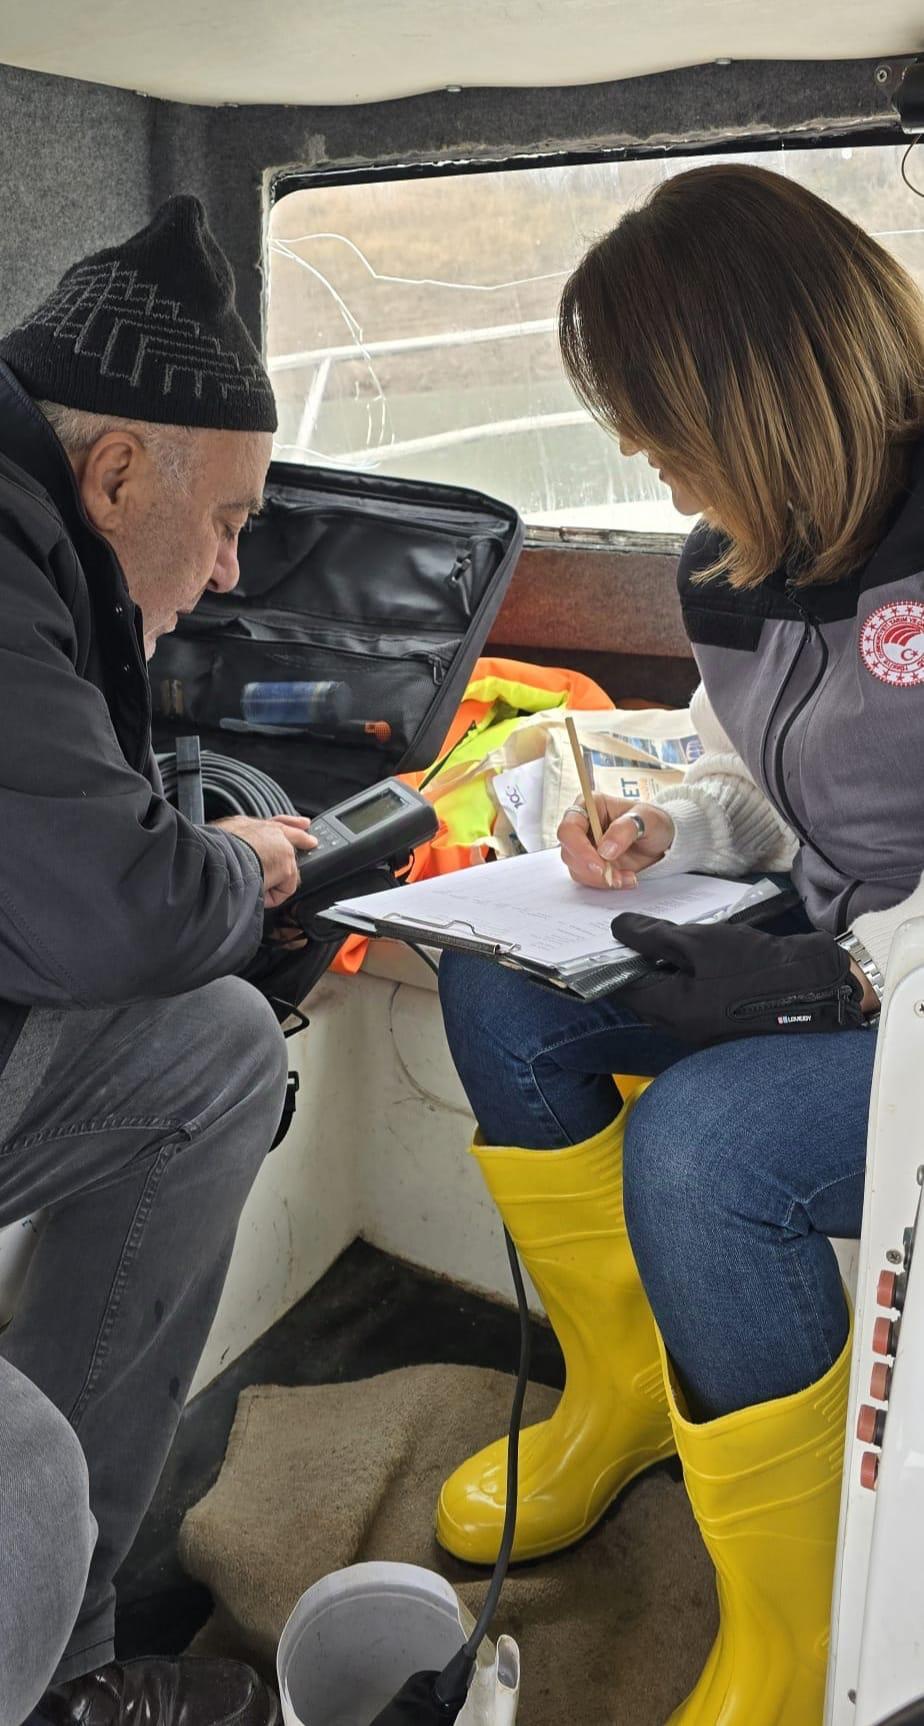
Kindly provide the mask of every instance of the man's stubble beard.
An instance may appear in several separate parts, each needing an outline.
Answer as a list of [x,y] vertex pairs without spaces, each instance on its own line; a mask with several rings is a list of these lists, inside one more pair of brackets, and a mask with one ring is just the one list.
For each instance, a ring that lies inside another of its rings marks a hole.
[[199,595],[194,591],[186,546],[187,536],[180,526],[183,498],[175,494],[158,502],[122,549],[121,562],[130,594],[141,610],[145,636],[146,656],[150,658],[158,637],[174,628],[173,615],[178,608],[191,609]]

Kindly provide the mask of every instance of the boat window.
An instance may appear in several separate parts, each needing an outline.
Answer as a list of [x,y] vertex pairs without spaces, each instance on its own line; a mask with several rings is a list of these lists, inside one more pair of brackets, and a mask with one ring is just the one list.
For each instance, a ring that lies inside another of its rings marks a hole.
[[[642,456],[623,460],[614,442],[581,410],[564,376],[556,340],[556,310],[562,283],[587,246],[662,179],[691,165],[692,158],[672,157],[313,183],[276,199],[270,221],[268,353],[280,411],[276,456],[291,461],[358,468],[475,488],[506,497],[532,526],[677,535],[690,528]],[[810,148],[694,159],[755,161],[796,178],[880,237],[924,285],[924,208],[900,178],[901,144]]]

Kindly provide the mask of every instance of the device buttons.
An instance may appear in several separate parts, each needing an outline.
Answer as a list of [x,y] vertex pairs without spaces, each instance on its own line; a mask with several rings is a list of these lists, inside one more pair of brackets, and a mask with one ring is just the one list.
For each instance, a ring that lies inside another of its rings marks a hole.
[[[329,825],[321,820],[312,824],[311,832],[318,841],[317,850],[329,850],[341,847],[345,844],[345,840]],[[310,857],[310,852],[304,855]]]

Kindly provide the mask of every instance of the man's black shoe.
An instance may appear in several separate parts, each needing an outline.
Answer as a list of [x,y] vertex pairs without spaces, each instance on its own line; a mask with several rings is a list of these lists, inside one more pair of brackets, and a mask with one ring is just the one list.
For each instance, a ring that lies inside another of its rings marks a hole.
[[34,1719],[50,1726],[280,1726],[279,1700],[248,1665],[223,1659],[183,1659],[176,1661],[152,1658],[111,1665],[53,1688],[40,1703]]

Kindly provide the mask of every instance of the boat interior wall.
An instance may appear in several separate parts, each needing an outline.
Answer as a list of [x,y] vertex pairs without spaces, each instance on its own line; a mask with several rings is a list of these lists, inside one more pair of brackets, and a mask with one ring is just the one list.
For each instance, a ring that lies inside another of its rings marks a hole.
[[601,544],[527,543],[491,634],[491,649],[507,657],[547,664],[567,664],[596,680],[616,700],[653,700],[669,705],[686,705],[699,678],[682,623],[676,586],[676,564],[681,542],[667,550],[612,546],[600,535]]
[[317,0],[280,0],[256,10],[248,0],[164,0],[155,8],[125,8],[121,0],[101,0],[89,11],[66,0],[32,0],[32,5],[7,9],[4,58],[17,65],[135,88],[164,97],[197,103],[290,104],[381,102],[446,86],[582,84],[649,74],[728,57],[734,60],[852,58],[912,51],[923,46],[920,8],[911,0],[816,0],[809,8],[797,0],[711,0],[707,7],[681,0],[559,0],[551,7],[542,0],[441,0],[438,29],[426,0],[344,0],[333,8]]
[[[9,18],[0,25],[0,122],[5,168],[0,180],[0,278],[3,325],[16,321],[55,281],[76,253],[129,233],[169,194],[182,190],[201,195],[237,273],[239,307],[256,337],[262,335],[263,252],[268,182],[280,169],[331,171],[450,160],[491,161],[532,154],[715,146],[723,140],[892,129],[900,135],[891,97],[901,77],[901,57],[888,61],[888,76],[877,82],[880,59],[709,64],[616,82],[533,88],[465,88],[355,106],[331,105],[204,107],[158,99],[14,67]],[[912,54],[921,31],[908,28],[907,54]],[[840,26],[831,33],[839,53],[845,51]],[[558,23],[559,44],[564,49],[569,35]],[[513,68],[517,54],[496,62]],[[330,13],[340,29],[342,8]]]
[[0,326],[5,331],[26,314],[78,256],[107,245],[145,224],[151,213],[151,121],[154,104],[130,92],[31,73],[0,64]]

